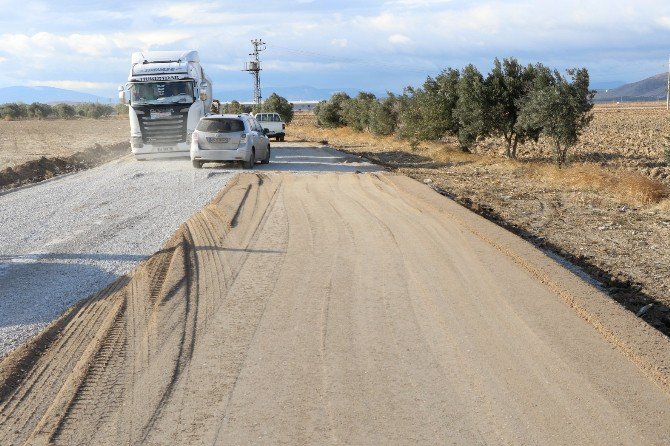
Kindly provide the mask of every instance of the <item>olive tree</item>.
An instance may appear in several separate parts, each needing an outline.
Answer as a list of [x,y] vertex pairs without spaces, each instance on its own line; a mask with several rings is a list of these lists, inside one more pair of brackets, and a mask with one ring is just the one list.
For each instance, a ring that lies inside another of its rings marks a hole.
[[20,118],[24,118],[28,117],[28,105],[21,103],[7,103],[0,105],[0,116],[4,118],[16,119]]
[[413,140],[418,140],[421,133],[422,115],[418,104],[421,102],[423,93],[421,89],[415,89],[411,87],[406,87],[401,95],[397,97],[397,108],[398,112],[397,125],[397,135],[402,138]]
[[486,78],[487,120],[489,132],[493,135],[505,137],[506,145],[506,157],[511,158],[516,158],[518,144],[530,139],[537,140],[539,133],[535,129],[518,126],[517,123],[524,100],[532,91],[536,70],[531,64],[523,68],[515,58],[506,58],[501,62],[496,57],[493,68]]
[[419,102],[425,135],[424,139],[436,140],[441,138],[448,134],[457,136],[460,125],[458,120],[454,114],[458,101],[458,85],[460,78],[460,72],[452,68],[447,68],[434,78],[429,77],[423,85],[424,94]]
[[343,105],[345,101],[351,99],[349,95],[343,92],[339,92],[332,95],[328,101],[323,101],[319,103],[315,110],[315,113],[317,117],[317,122],[320,126],[333,128],[342,126],[346,124],[343,118]]
[[284,122],[288,124],[292,121],[294,115],[293,106],[287,99],[274,93],[272,93],[263,103],[260,111],[265,112],[275,112],[279,114]]
[[484,79],[482,75],[474,65],[470,64],[462,70],[457,89],[458,97],[457,103],[454,112],[454,116],[458,121],[458,130],[457,135],[462,151],[470,151],[471,146],[480,138],[488,135],[488,125],[487,118],[488,114],[485,90]]
[[524,103],[519,120],[522,127],[541,128],[542,134],[553,141],[555,158],[559,166],[564,165],[567,161],[568,150],[577,143],[582,131],[591,123],[594,92],[589,89],[589,74],[585,68],[567,70],[568,79],[561,75],[558,71],[554,71],[551,80],[543,79],[544,85],[537,85]]
[[225,114],[235,114],[248,113],[249,111],[245,109],[245,108],[238,100],[234,100],[228,103],[222,104],[221,108],[221,112]]
[[392,134],[396,131],[398,122],[398,100],[396,96],[389,92],[385,98],[375,101],[371,104],[370,115],[370,122],[369,126],[371,134],[387,136]]
[[36,102],[32,102],[28,107],[28,111],[29,117],[33,118],[42,119],[49,117],[53,113],[52,108],[49,104],[42,103]]
[[[55,108],[55,112],[58,117],[65,119],[71,119],[76,113],[73,107],[69,106],[71,110],[64,107],[60,107],[58,106],[64,105],[62,106],[67,106],[67,104],[59,104],[53,108]],[[128,117],[128,106],[125,104],[116,104],[114,108],[117,115],[122,116]],[[72,114],[71,116],[69,115],[70,111]],[[59,107],[57,110],[56,107]]]
[[348,126],[357,131],[361,132],[365,130],[369,130],[370,124],[370,113],[373,105],[372,104],[376,102],[376,98],[374,94],[365,92],[359,92],[355,98],[350,98],[342,102],[342,121]]
[[399,114],[398,118],[399,136],[415,140],[437,140],[447,135],[457,135],[460,124],[454,113],[458,100],[458,85],[460,77],[459,71],[451,68],[447,68],[434,78],[428,77],[421,88],[415,89],[408,87],[399,99]]

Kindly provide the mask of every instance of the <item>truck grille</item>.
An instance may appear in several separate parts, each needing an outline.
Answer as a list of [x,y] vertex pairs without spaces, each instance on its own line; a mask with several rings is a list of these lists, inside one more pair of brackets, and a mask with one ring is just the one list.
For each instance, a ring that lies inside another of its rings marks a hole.
[[[172,110],[171,116],[162,117],[157,119],[151,119],[151,110],[148,109],[138,114],[139,122],[142,134],[143,142],[149,144],[168,145],[186,142],[187,124],[188,108],[180,110]],[[158,111],[165,113],[171,110],[167,108],[162,108]]]

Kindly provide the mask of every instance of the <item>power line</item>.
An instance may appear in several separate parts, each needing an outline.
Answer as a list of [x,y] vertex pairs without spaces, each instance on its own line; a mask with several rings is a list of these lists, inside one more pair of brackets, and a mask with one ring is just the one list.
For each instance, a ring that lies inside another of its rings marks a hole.
[[320,58],[334,62],[353,64],[391,69],[395,71],[401,71],[425,74],[430,69],[420,69],[415,66],[396,64],[391,64],[383,62],[359,59],[334,57],[334,56],[316,52],[298,49],[294,49],[276,45],[272,45],[271,48],[279,49],[288,52],[307,56]]

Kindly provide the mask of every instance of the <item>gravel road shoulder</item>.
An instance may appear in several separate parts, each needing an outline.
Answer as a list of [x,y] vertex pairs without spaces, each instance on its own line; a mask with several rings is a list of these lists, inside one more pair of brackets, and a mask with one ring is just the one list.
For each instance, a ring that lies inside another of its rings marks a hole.
[[0,256],[0,356],[38,332],[73,303],[97,291],[133,269],[138,263],[158,250],[182,222],[209,202],[238,170],[215,169],[206,171],[194,170],[188,160],[139,162],[128,157],[91,169],[0,195],[0,226],[2,230]]

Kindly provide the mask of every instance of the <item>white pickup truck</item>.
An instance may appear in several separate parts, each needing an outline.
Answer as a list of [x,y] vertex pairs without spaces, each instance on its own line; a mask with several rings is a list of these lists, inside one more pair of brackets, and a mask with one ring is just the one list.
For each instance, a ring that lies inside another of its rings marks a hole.
[[258,113],[253,116],[260,124],[264,129],[269,129],[267,134],[268,138],[274,138],[278,141],[284,141],[285,135],[285,124],[278,113],[270,113],[265,112],[261,113]]

